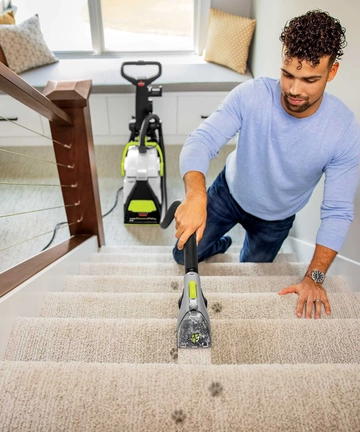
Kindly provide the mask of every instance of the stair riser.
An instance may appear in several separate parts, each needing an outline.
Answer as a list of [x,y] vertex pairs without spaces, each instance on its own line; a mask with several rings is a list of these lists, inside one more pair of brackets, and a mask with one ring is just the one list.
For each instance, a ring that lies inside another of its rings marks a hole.
[[[106,246],[101,247],[100,254],[141,254],[145,253],[149,255],[157,254],[158,253],[162,254],[163,253],[172,254],[173,249],[175,244],[175,236],[174,238],[174,245],[167,245],[157,246],[145,245],[147,246],[139,245],[129,246],[125,245],[120,247]],[[241,249],[242,245],[236,245],[232,244],[227,251],[227,253],[232,253],[239,254]]]
[[[199,263],[199,274],[202,276],[223,276],[221,275],[231,276],[287,276],[291,275],[296,276],[303,276],[308,268],[307,264],[273,263],[265,263],[257,264],[251,263],[234,265],[225,263],[214,263],[210,264],[204,263]],[[177,264],[156,264],[150,263],[142,265],[130,264],[96,263],[84,263],[80,265],[79,275],[125,275],[149,276],[149,284],[151,281],[151,276],[178,276],[184,274],[184,267]]]
[[[182,291],[184,283],[184,276],[152,276],[150,280],[147,276],[85,276],[68,276],[65,281],[64,288],[64,292],[99,292],[110,293],[114,292],[123,293],[127,292],[140,293],[150,292],[165,293],[174,292],[179,293]],[[298,283],[302,280],[302,276],[262,276],[257,277],[245,276],[205,276],[201,275],[201,285],[205,293],[213,292],[222,293],[275,293],[288,286]],[[334,276],[328,276],[323,285],[327,292],[348,292],[346,283],[342,278]]]
[[[92,254],[90,258],[90,262],[95,262],[99,263],[101,262],[124,263],[174,263],[174,259],[171,253],[158,253],[154,254],[138,253],[140,254],[132,253],[113,254],[101,253]],[[219,254],[205,260],[206,263],[239,263],[239,253],[227,253],[223,254]],[[295,254],[278,254],[274,261],[275,262],[297,262],[298,260]]]

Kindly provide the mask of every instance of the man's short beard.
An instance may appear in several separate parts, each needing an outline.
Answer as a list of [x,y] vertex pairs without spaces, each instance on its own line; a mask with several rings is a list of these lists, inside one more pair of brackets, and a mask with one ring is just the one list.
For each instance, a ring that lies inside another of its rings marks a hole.
[[[300,105],[292,105],[288,100],[289,95],[283,94],[283,100],[285,105],[288,110],[296,113],[300,113],[304,112],[317,102],[318,102],[320,98],[315,101],[312,103],[308,102],[310,101],[304,101],[306,102]],[[292,97],[295,99],[296,99],[296,97]]]

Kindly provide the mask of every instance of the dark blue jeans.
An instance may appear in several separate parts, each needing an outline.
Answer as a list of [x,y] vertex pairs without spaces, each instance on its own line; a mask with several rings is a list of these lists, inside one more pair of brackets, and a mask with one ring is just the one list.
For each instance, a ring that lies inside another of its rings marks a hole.
[[[198,258],[199,262],[216,254],[225,252],[228,247],[228,243],[222,237],[239,222],[246,231],[246,233],[240,256],[239,262],[272,262],[280,249],[284,241],[287,237],[295,219],[295,214],[283,220],[267,221],[256,217],[244,211],[231,196],[225,177],[225,167],[207,191],[208,198],[207,203],[207,219],[206,226],[203,237],[198,245]],[[184,265],[184,253],[177,248],[177,241],[173,251],[174,260],[180,264]]]

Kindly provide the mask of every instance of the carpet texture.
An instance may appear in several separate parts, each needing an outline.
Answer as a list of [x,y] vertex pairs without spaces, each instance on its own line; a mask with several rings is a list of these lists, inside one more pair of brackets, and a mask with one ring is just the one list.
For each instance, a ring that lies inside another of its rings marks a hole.
[[[171,431],[217,431],[282,432],[296,431],[321,432],[358,431],[360,419],[359,405],[360,393],[359,379],[360,365],[311,365],[307,364],[291,365],[250,365],[234,366],[150,364],[145,365],[80,363],[22,362],[3,362],[0,366],[0,385],[7,392],[0,392],[0,405],[2,414],[0,422],[1,430],[44,431],[50,432],[67,431],[107,432],[136,431],[166,432]],[[15,399],[14,394],[19,394],[19,399]]]
[[256,432],[349,432],[360,431],[360,293],[351,293],[341,277],[329,276],[325,283],[333,313],[328,317],[323,312],[320,320],[296,318],[297,295],[278,296],[277,291],[301,280],[308,264],[295,262],[295,255],[280,254],[272,264],[237,263],[240,247],[232,246],[229,252],[199,264],[201,284],[207,298],[212,331],[213,348],[200,350],[178,350],[176,336],[177,301],[183,287],[183,267],[171,261],[171,245],[145,246],[127,245],[123,248],[106,247],[80,266],[79,275],[67,276],[62,292],[49,292],[46,296],[39,317],[19,317],[14,326],[0,370],[0,431],[143,432],[223,431]]

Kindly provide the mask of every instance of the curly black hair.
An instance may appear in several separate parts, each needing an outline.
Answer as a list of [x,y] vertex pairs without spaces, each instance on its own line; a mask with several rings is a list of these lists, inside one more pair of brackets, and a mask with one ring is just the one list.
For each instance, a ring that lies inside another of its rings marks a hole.
[[343,50],[347,44],[345,36],[346,29],[342,27],[339,20],[330,16],[328,12],[324,12],[320,10],[309,11],[305,14],[294,18],[287,22],[283,29],[279,39],[284,44],[284,54],[287,59],[295,57],[301,60],[305,60],[315,67],[320,63],[320,59],[325,56],[330,56],[329,63],[329,67],[337,60],[339,60],[343,54]]

